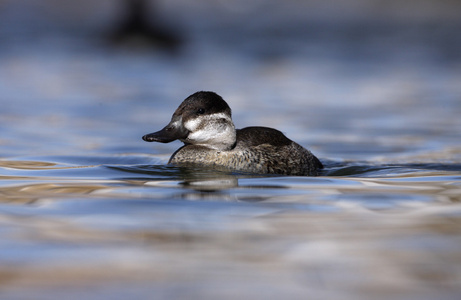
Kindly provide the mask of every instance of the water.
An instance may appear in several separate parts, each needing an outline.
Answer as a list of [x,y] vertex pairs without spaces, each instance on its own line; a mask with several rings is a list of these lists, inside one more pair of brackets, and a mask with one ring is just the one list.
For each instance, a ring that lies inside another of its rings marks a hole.
[[[25,30],[38,23],[46,29],[54,28],[52,19],[32,19],[25,25],[2,27],[0,54],[0,147],[0,295],[2,299],[115,299],[138,298],[183,299],[280,299],[458,299],[461,292],[461,142],[461,70],[459,24],[445,19],[385,21],[381,20],[303,21],[295,6],[267,15],[259,15],[251,23],[247,17],[260,4],[229,12],[222,8],[207,20],[196,17],[208,9],[205,3],[191,9],[167,6],[162,9],[175,13],[185,39],[173,56],[168,49],[109,45],[97,34],[70,35],[78,26],[69,19],[61,32],[35,34]],[[182,144],[146,144],[140,137],[167,124],[175,108],[190,94],[201,89],[217,91],[230,103],[237,128],[256,125],[275,127],[316,154],[326,166],[319,177],[265,176],[167,165],[168,157]],[[97,21],[83,24],[100,30],[108,18]],[[9,15],[20,14],[9,6]]]

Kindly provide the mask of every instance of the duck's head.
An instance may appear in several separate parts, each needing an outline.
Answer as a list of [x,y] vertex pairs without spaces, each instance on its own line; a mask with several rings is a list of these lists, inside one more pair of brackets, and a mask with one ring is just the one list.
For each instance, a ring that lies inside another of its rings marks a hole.
[[169,124],[159,131],[143,136],[143,140],[149,142],[157,142],[168,143],[177,139],[186,144],[200,145],[217,150],[229,150],[235,145],[236,137],[236,131],[231,118],[231,110],[227,103],[220,96],[213,92],[202,92],[197,92],[186,98],[176,110],[173,115]]

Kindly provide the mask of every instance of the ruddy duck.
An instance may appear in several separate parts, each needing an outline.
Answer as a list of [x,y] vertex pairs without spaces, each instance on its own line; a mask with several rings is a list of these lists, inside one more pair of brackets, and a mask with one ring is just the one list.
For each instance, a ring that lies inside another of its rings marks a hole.
[[213,92],[200,91],[193,94],[185,99],[174,113],[169,124],[160,131],[143,136],[143,141],[168,143],[178,139],[186,144],[173,153],[168,163],[179,164],[200,164],[213,167],[225,168],[245,172],[268,174],[301,175],[318,175],[318,171],[323,168],[322,163],[309,151],[288,138],[278,130],[265,127],[248,127],[236,130],[231,117],[231,109],[222,97]]

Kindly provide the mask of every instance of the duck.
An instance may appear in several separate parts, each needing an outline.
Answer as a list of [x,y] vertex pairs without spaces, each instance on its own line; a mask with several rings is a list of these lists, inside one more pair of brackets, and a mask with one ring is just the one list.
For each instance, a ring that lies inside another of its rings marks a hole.
[[170,158],[167,164],[178,165],[186,165],[203,166],[247,173],[262,174],[273,174],[299,176],[318,176],[323,166],[320,160],[308,150],[297,143],[291,140],[278,130],[269,127],[255,126],[240,129],[236,129],[232,119],[231,109],[224,99],[215,92],[207,91],[199,91],[186,98],[174,112],[170,121],[163,129],[143,136],[142,139],[147,142],[169,143],[178,139],[185,144],[174,152]]

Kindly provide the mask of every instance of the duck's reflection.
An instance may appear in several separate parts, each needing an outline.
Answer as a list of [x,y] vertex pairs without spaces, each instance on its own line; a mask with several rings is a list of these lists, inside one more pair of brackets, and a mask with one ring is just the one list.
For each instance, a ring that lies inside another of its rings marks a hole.
[[187,166],[179,166],[178,169],[181,179],[180,185],[193,191],[206,194],[215,193],[219,193],[233,188],[237,188],[239,185],[238,179],[241,174],[233,173],[228,170],[223,170],[191,165]]
[[238,180],[236,176],[229,175],[231,176],[226,176],[218,177],[213,179],[191,180],[187,180],[181,183],[184,187],[192,189],[197,191],[204,192],[213,192],[225,190],[232,188],[238,187]]
[[[263,192],[259,192],[247,194],[248,190],[260,189],[261,191],[271,189],[286,189],[290,187],[282,185],[271,185],[249,184],[247,179],[267,177],[267,175],[263,176],[259,174],[233,172],[226,169],[208,168],[201,166],[178,167],[182,176],[179,184],[185,188],[180,197],[186,200],[216,200],[250,202],[259,202],[267,200],[272,197],[270,193],[265,196]],[[245,179],[245,185],[240,187],[239,183],[239,179]],[[241,188],[242,194],[235,190]],[[243,193],[244,189],[247,192]]]

